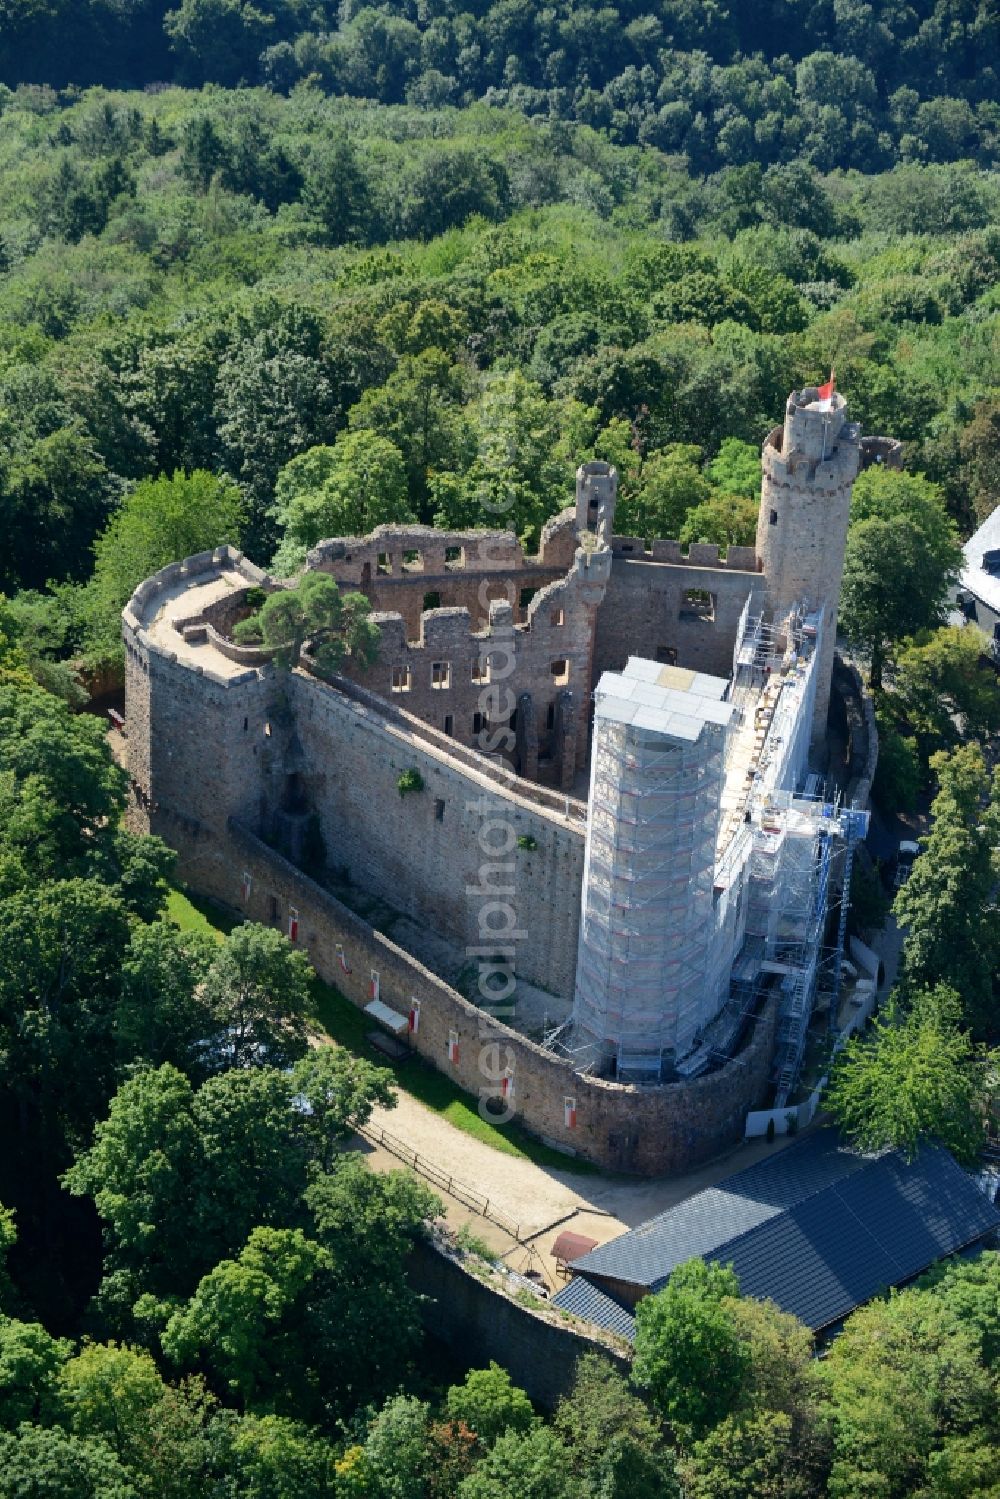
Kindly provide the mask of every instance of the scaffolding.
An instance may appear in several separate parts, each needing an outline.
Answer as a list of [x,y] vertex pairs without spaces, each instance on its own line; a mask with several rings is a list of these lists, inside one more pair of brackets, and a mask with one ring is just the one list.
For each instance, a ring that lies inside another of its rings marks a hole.
[[570,1033],[557,1044],[573,1047],[575,1064],[635,1081],[694,1077],[733,1056],[769,996],[779,994],[772,1081],[778,1108],[786,1103],[798,1079],[820,987],[836,1002],[847,896],[842,896],[836,946],[824,949],[835,851],[845,843],[844,880],[849,880],[852,849],[867,827],[867,815],[840,806],[806,770],[822,627],[820,616],[797,610],[778,623],[750,616],[748,606],[741,617],[730,682],[632,658],[622,676],[606,673],[595,696],[595,738],[576,995]]
[[725,733],[733,709],[721,701],[726,682],[636,661],[619,678],[607,673],[598,692],[574,1026],[590,1040],[595,1054],[625,1080],[658,1080],[691,1046],[699,1030],[718,1007],[717,986],[724,981],[713,946],[716,929],[714,883]]

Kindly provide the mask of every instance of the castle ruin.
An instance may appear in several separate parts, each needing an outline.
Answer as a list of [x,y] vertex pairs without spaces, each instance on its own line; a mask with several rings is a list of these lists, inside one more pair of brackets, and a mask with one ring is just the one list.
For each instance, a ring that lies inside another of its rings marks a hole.
[[[827,903],[838,847],[849,847],[863,825],[810,771],[809,749],[825,732],[851,483],[866,461],[899,462],[898,443],[862,438],[839,396],[823,411],[814,388],[795,393],[763,449],[763,487],[756,547],[692,546],[615,534],[616,473],[604,463],[578,471],[576,504],[548,522],[533,556],[508,532],[382,526],[369,537],[323,541],[306,563],[369,597],[382,635],[377,663],[322,676],[307,654],[293,671],[278,670],[265,649],[235,644],[232,631],[260,591],[282,587],[228,546],[170,566],[140,585],[124,611],[128,753],[137,821],[175,846],[183,880],[252,918],[278,925],[351,1000],[392,1010],[413,1047],[479,1099],[489,1116],[516,1117],[541,1137],[609,1168],[654,1174],[684,1168],[742,1135],[744,1114],[771,1089],[780,1103],[794,1085],[825,964],[829,969]],[[460,980],[454,954],[488,974],[471,992]],[[301,866],[319,845],[326,868],[310,879]]]

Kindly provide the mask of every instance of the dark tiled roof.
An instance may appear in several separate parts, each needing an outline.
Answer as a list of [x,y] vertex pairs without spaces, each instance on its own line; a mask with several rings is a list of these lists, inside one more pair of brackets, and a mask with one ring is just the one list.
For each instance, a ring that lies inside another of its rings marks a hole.
[[654,1292],[663,1287],[676,1265],[695,1255],[734,1265],[743,1294],[771,1299],[815,1330],[830,1325],[885,1287],[911,1278],[932,1263],[1000,1227],[1000,1214],[944,1149],[926,1147],[912,1164],[893,1153],[865,1158],[843,1149],[834,1130],[819,1130],[773,1156],[682,1203],[575,1262],[576,1277],[609,1278]]
[[575,1277],[552,1298],[551,1304],[577,1316],[583,1318],[633,1341],[635,1333],[635,1320],[631,1312],[603,1290],[582,1276]]

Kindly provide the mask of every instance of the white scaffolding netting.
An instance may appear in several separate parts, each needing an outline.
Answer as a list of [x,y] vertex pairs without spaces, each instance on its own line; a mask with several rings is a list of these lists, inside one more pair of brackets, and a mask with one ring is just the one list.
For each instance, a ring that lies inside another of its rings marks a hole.
[[743,610],[730,683],[632,659],[623,675],[605,674],[597,691],[587,851],[573,1033],[578,1062],[634,1080],[694,1075],[733,1050],[766,989],[780,989],[776,1082],[786,1093],[801,1061],[822,950],[832,842],[839,830],[837,805],[795,793],[805,778],[815,697],[820,619],[799,613],[770,625]]

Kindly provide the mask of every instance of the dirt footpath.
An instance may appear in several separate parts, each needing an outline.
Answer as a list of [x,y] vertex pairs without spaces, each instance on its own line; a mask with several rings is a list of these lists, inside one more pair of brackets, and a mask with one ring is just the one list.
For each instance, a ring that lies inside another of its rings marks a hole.
[[[523,1158],[506,1155],[460,1130],[400,1090],[396,1109],[375,1109],[371,1120],[462,1184],[485,1197],[520,1226],[520,1246],[511,1237],[452,1198],[446,1200],[446,1216],[452,1228],[467,1222],[472,1232],[499,1251],[512,1267],[522,1271],[530,1266],[542,1272],[550,1286],[559,1286],[550,1252],[553,1241],[564,1226],[603,1243],[693,1194],[789,1144],[789,1138],[740,1144],[708,1164],[681,1176],[648,1180],[548,1169]],[[386,1149],[363,1146],[376,1170],[399,1169],[401,1162]]]

